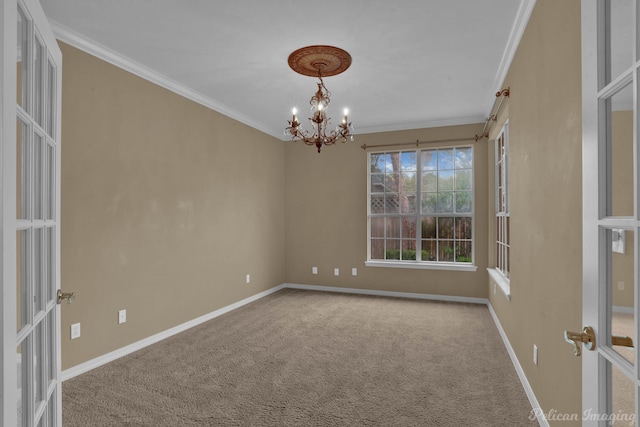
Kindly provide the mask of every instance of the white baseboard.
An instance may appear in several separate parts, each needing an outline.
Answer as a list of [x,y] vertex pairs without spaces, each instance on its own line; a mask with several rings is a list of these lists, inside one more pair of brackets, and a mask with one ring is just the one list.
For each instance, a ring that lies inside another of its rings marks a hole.
[[61,376],[62,382],[86,372],[122,357],[172,336],[240,307],[283,289],[286,285],[282,284],[214,311],[202,316],[136,342],[73,367],[62,371]]
[[396,297],[418,299],[435,300],[444,301],[483,304],[488,304],[488,299],[484,298],[454,296],[431,294],[412,293],[389,291],[372,290],[366,289],[348,288],[325,286],[286,283],[281,286],[287,288],[333,292],[370,295]]
[[534,411],[532,412],[536,417],[538,422],[541,427],[549,427],[549,424],[543,413],[539,410],[540,405],[533,391],[514,351],[502,326],[491,304],[487,302],[487,305],[495,324],[507,350],[512,362],[526,394]]

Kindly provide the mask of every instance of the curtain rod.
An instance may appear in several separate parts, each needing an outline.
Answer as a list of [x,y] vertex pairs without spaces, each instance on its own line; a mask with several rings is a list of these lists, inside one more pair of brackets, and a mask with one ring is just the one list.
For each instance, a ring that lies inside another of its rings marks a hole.
[[495,113],[491,114],[486,120],[482,131],[480,135],[476,135],[476,141],[483,138],[488,138],[490,129],[493,123],[497,121],[497,117],[504,101],[506,97],[510,97],[510,86],[496,93],[496,99],[492,107],[491,111],[492,113],[497,103],[497,107]]
[[361,145],[361,149],[365,150],[369,148],[389,147],[396,146],[415,145],[417,148],[420,144],[431,143],[459,142],[466,141],[477,141],[476,135],[472,137],[462,138],[458,138],[435,140],[429,140],[423,141],[417,140],[414,142],[396,143],[377,145],[368,146],[365,144]]
[[490,128],[492,123],[497,121],[497,117],[505,99],[505,98],[510,96],[510,86],[496,93],[496,99],[492,107],[491,112],[495,109],[495,113],[492,113],[486,120],[481,134],[468,138],[458,138],[435,140],[430,140],[424,141],[416,140],[416,142],[396,143],[378,145],[368,146],[365,144],[361,145],[361,149],[388,147],[414,145],[414,143],[417,148],[420,144],[431,143],[460,142],[467,141],[474,141],[476,142],[484,138],[488,138]]

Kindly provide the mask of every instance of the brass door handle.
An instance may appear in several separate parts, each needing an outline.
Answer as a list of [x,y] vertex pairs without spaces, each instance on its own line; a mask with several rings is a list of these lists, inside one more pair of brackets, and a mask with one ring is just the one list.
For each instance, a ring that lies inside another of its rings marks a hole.
[[582,333],[571,332],[564,330],[564,338],[567,343],[573,345],[574,349],[574,356],[581,356],[581,343],[584,343],[587,349],[592,351],[595,350],[596,344],[596,340],[595,333],[592,327],[586,325],[583,329]]
[[75,298],[75,294],[74,292],[68,293],[61,292],[60,288],[57,292],[57,304],[61,304],[63,300],[67,300],[67,303],[71,303]]
[[633,348],[634,347],[632,338],[631,338],[627,336],[612,336],[612,345],[629,347]]

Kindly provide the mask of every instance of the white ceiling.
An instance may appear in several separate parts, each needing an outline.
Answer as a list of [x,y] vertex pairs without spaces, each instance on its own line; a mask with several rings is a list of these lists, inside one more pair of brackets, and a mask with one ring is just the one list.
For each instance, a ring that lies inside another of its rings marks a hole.
[[332,93],[329,115],[338,124],[343,107],[348,106],[356,133],[364,133],[445,125],[483,122],[490,111],[535,0],[228,0],[40,0],[58,38],[104,58],[280,139],[292,107],[297,106],[303,120],[309,99],[316,89],[316,79],[299,75],[287,66],[288,55],[300,47],[317,44],[333,45],[348,50],[353,60],[351,67],[341,75],[325,78],[325,84]]

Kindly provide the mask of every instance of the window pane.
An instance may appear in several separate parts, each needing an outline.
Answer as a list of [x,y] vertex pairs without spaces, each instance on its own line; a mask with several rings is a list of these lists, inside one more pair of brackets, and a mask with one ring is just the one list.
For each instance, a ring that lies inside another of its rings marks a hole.
[[437,200],[437,211],[441,213],[453,213],[453,192],[439,192]]
[[416,259],[416,241],[414,240],[402,240],[402,260],[410,260],[415,261]]
[[44,310],[46,293],[45,285],[43,279],[43,262],[44,240],[44,228],[38,228],[33,230],[33,247],[34,245],[33,254],[33,276],[34,306],[34,313]]
[[385,190],[388,192],[397,192],[399,191],[399,187],[400,175],[391,173],[385,175]]
[[454,262],[454,246],[453,241],[448,240],[444,241],[442,239],[439,243],[438,260],[446,262]]
[[422,240],[422,261],[437,261],[437,240]]
[[455,262],[463,262],[470,263],[472,260],[472,242],[457,242],[455,251],[456,253]]
[[399,260],[400,258],[400,240],[398,239],[387,239],[386,242],[386,259],[395,260]]
[[416,228],[416,217],[405,217],[401,219],[402,231],[402,239],[412,238],[414,243],[415,248]]
[[465,148],[457,148],[455,151],[456,157],[455,161],[455,165],[457,169],[472,168],[472,148],[467,147]]
[[375,173],[384,173],[385,171],[385,155],[383,154],[371,154],[370,157],[370,171],[372,174]]
[[371,259],[381,259],[379,260],[385,259],[384,254],[384,240],[382,239],[372,239],[371,242]]
[[437,185],[437,176],[435,172],[428,171],[430,172],[424,172],[422,176],[422,190],[426,192],[436,192],[438,188]]
[[456,213],[472,213],[472,193],[468,191],[468,192],[455,192],[456,206]]
[[436,217],[426,217],[422,219],[422,228],[421,230],[422,238],[435,239],[436,237]]
[[460,217],[455,219],[456,227],[455,238],[459,240],[464,239],[472,240],[472,218],[468,217]]
[[447,170],[443,171],[438,171],[438,191],[452,191],[454,188],[454,172],[451,170]]
[[401,213],[416,213],[416,201],[417,197],[415,193],[402,193],[400,198],[401,208]]
[[415,172],[404,172],[402,175],[402,187],[404,191],[409,192],[415,192],[416,190],[416,176]]
[[371,219],[371,237],[384,237],[384,217],[374,217],[372,218]]
[[387,218],[386,221],[386,237],[389,238],[400,238],[400,218]]
[[454,169],[454,149],[442,149],[438,151],[438,170]]
[[34,195],[33,202],[33,215],[35,219],[44,219],[43,212],[43,181],[44,175],[43,171],[44,167],[44,138],[37,133],[34,134],[33,149],[33,181],[34,179],[33,186]]
[[421,167],[423,171],[432,171],[437,170],[437,150],[425,150],[421,152]]
[[403,152],[401,155],[401,163],[402,171],[416,171],[416,152],[411,151],[413,152]]
[[384,193],[385,189],[384,184],[385,175],[383,174],[372,174],[371,177],[370,189],[371,193]]
[[384,213],[384,195],[371,195],[371,213]]
[[472,177],[471,170],[468,169],[464,170],[457,170],[455,174],[455,190],[460,191],[467,191],[471,190],[472,186]]
[[398,213],[399,211],[399,203],[400,205],[399,199],[397,194],[389,194],[389,193],[385,195],[385,213]]
[[422,206],[421,213],[435,213],[437,206],[437,193],[422,193]]
[[438,239],[454,239],[454,217],[439,217],[438,220]]

